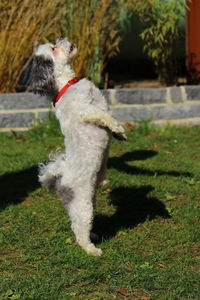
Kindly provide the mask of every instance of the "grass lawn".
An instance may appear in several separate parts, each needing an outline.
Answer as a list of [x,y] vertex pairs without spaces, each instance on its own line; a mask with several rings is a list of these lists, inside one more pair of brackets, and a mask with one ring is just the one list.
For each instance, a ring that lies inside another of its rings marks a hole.
[[101,237],[97,245],[103,249],[103,255],[99,257],[88,256],[76,243],[70,227],[70,222],[56,194],[40,187],[37,181],[37,163],[47,160],[49,152],[62,148],[63,138],[53,117],[50,121],[22,135],[0,134],[0,198],[1,202],[0,223],[0,297],[5,300],[10,299],[43,299],[47,300],[88,299],[172,300],[199,299],[200,292],[199,283],[199,267],[198,263],[200,246],[199,214],[200,174],[200,127],[188,128],[167,127],[161,130],[155,130],[147,123],[141,123],[139,128],[135,129],[127,124],[128,142],[112,141],[107,174],[110,183],[98,191],[94,225],[94,231]]

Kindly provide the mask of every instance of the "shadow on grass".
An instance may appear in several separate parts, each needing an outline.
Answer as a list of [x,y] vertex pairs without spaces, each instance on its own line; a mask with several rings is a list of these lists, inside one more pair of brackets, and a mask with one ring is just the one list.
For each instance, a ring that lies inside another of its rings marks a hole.
[[153,190],[153,186],[144,186],[139,188],[133,187],[126,188],[122,187],[117,188],[113,190],[110,195],[111,199],[111,204],[116,206],[116,212],[112,215],[103,215],[99,214],[95,216],[94,222],[94,226],[93,231],[98,234],[100,238],[108,239],[116,235],[119,230],[125,228],[132,228],[143,222],[147,220],[151,220],[157,217],[170,218],[169,214],[165,207],[165,205],[156,198],[148,197],[148,193]]
[[187,172],[169,171],[157,170],[153,171],[146,169],[128,165],[127,162],[138,160],[145,160],[149,158],[153,157],[159,153],[157,151],[149,150],[138,150],[136,151],[128,152],[119,157],[113,157],[109,159],[108,164],[108,168],[114,168],[120,171],[126,172],[127,174],[134,175],[141,175],[154,176],[155,174],[158,176],[166,175],[178,177],[179,176],[183,176],[188,177],[192,176],[191,173]]
[[0,210],[4,209],[7,206],[11,204],[16,204],[21,203],[28,194],[32,191],[39,187],[38,179],[37,176],[38,172],[38,168],[37,166],[33,166],[33,167],[27,169],[12,173],[6,174],[0,177]]
[[[153,190],[153,186],[144,186],[139,188],[133,187],[120,187],[113,190],[110,195],[112,204],[116,207],[116,211],[112,216],[99,214],[95,217],[93,230],[102,238],[107,239],[116,235],[119,230],[125,228],[132,228],[144,222],[148,219],[151,220],[157,217],[169,218],[170,216],[163,203],[156,198],[148,197],[148,193]],[[108,162],[108,167],[115,168],[120,171],[122,171],[130,175],[142,175],[153,176],[155,175],[160,176],[164,175],[177,177],[182,176],[188,177],[192,175],[188,172],[170,171],[157,170],[153,171],[146,169],[128,165],[127,162],[139,160],[145,160],[158,154],[158,152],[150,150],[139,150],[137,151],[128,152],[119,157],[110,158]]]

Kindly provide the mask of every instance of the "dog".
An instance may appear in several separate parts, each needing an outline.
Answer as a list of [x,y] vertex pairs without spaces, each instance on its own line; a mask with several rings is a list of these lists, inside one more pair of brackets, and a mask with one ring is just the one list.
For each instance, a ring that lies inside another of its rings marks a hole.
[[34,51],[34,57],[30,76],[29,85],[30,89],[36,93],[50,96],[54,103],[56,116],[60,123],[61,130],[64,136],[65,152],[55,155],[49,163],[40,165],[39,180],[43,186],[54,188],[60,196],[64,206],[68,213],[71,221],[71,227],[76,237],[78,244],[89,254],[97,256],[102,254],[102,250],[96,247],[90,238],[95,235],[91,233],[93,218],[93,211],[95,204],[95,195],[98,188],[106,183],[105,178],[106,163],[107,161],[109,144],[112,136],[114,136],[120,140],[126,140],[124,129],[108,112],[108,106],[106,101],[99,89],[90,81],[85,78],[78,80],[71,66],[72,58],[77,54],[77,47],[66,38],[59,38],[55,44],[48,43],[38,46]]

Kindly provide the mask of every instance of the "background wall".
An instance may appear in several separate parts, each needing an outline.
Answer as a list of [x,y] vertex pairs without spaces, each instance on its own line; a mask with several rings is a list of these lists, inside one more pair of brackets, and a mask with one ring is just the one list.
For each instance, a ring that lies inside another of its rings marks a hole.
[[[200,86],[180,86],[182,87],[154,88],[112,89],[102,90],[110,106],[111,114],[121,122],[135,122],[147,120],[151,122],[157,126],[161,126],[167,123],[181,125],[195,125],[200,124]],[[33,125],[36,120],[45,118],[50,110],[54,110],[49,100],[45,97],[38,96],[31,93],[17,93],[13,94],[0,94],[0,132],[19,131],[23,131]]]

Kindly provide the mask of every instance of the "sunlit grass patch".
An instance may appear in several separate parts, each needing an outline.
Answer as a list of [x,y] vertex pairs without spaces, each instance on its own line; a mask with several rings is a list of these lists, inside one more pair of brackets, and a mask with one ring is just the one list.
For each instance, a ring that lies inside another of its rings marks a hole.
[[98,246],[103,249],[102,257],[90,257],[76,244],[74,236],[70,228],[70,222],[56,194],[39,186],[37,179],[37,163],[48,160],[49,152],[63,149],[63,138],[56,121],[52,117],[46,123],[41,124],[24,135],[0,134],[1,145],[0,154],[1,167],[0,188],[1,209],[0,254],[1,294],[3,299],[124,299],[133,299],[190,300],[199,298],[198,264],[199,252],[199,230],[200,154],[199,127],[189,128],[168,127],[164,129],[154,130],[149,124],[147,130],[131,128],[127,132],[129,142],[121,143],[115,140],[112,141],[107,173],[108,185],[101,188],[97,194],[97,207],[95,211],[94,230],[99,236]]

